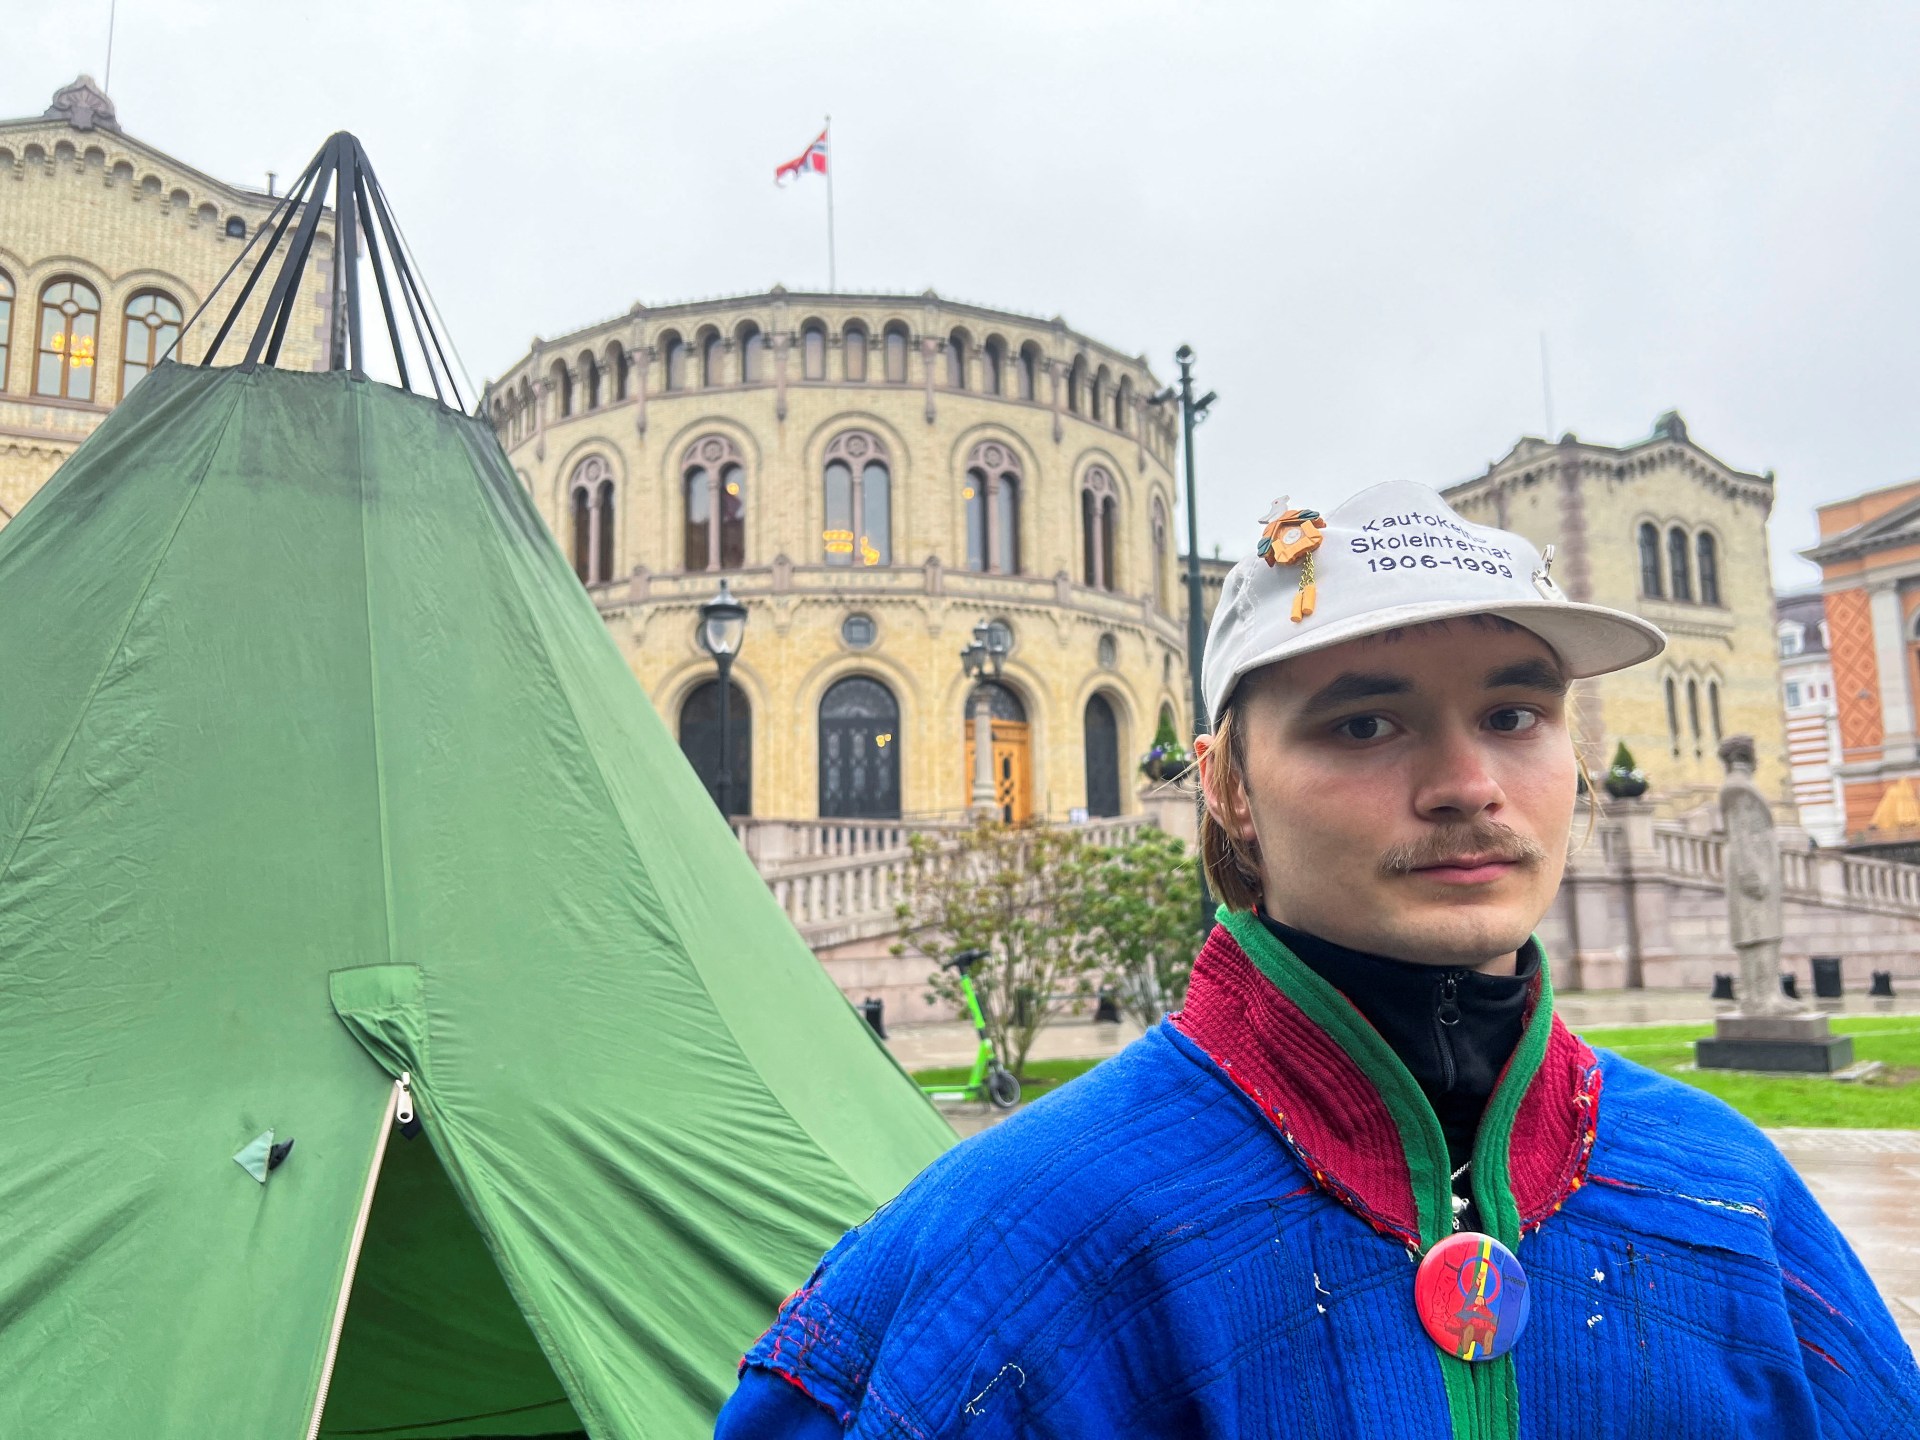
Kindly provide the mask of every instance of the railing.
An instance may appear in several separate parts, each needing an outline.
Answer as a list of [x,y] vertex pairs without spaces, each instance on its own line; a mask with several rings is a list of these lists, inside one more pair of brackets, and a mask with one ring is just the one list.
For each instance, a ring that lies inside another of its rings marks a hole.
[[[959,835],[973,823],[960,817],[916,821],[736,820],[733,828],[780,905],[804,937],[814,942],[830,931],[838,938],[884,934],[897,924],[897,907],[909,897],[909,877],[915,866],[945,869],[956,862]],[[1072,827],[1094,845],[1116,845],[1153,824],[1149,816],[1137,815],[1096,820]],[[916,834],[928,837],[934,842],[920,857],[913,855],[911,841]]]
[[1665,869],[1682,876],[1695,876],[1716,881],[1724,880],[1725,840],[1718,836],[1703,836],[1677,829],[1655,828],[1655,844]]

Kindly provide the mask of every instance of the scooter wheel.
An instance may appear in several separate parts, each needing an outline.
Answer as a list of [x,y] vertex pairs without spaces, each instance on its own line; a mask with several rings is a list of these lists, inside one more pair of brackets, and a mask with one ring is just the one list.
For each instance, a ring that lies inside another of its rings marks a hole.
[[988,1097],[992,1105],[1001,1109],[1010,1109],[1018,1104],[1021,1096],[1020,1083],[1013,1073],[1005,1069],[997,1068],[991,1072],[987,1078]]

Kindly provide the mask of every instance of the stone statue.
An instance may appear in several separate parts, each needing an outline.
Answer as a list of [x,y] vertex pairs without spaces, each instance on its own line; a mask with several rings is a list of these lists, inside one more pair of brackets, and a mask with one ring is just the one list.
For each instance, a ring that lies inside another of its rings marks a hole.
[[1795,1009],[1781,993],[1779,976],[1782,935],[1782,876],[1780,854],[1770,805],[1752,779],[1757,756],[1751,735],[1728,736],[1717,751],[1729,774],[1719,794],[1725,836],[1725,877],[1730,935],[1740,963],[1736,994],[1740,1013],[1747,1015],[1779,1014]]

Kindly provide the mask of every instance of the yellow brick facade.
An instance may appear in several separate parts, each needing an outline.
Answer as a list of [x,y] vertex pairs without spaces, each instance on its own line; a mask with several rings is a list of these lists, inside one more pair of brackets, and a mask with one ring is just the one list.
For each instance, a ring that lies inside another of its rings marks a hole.
[[[1100,696],[1116,717],[1119,811],[1139,808],[1137,764],[1163,709],[1185,716],[1183,613],[1174,541],[1174,407],[1147,403],[1159,387],[1145,365],[1052,322],[922,296],[834,296],[775,292],[706,304],[645,308],[536,347],[487,389],[486,404],[523,482],[567,553],[575,555],[574,484],[613,486],[610,556],[590,555],[578,568],[638,677],[670,727],[716,665],[696,644],[697,611],[724,575],[751,615],[734,678],[752,708],[752,814],[807,818],[821,813],[821,699],[837,680],[860,674],[882,682],[898,705],[899,810],[907,817],[955,814],[969,804],[966,706],[972,688],[959,659],[977,621],[1004,620],[1015,636],[1003,679],[1026,711],[1030,813],[1059,819],[1090,803],[1085,736],[1089,702]],[[890,564],[829,565],[824,471],[830,445],[855,434],[883,453],[891,474]],[[744,468],[744,563],[720,570],[686,566],[687,466],[696,446],[717,436]],[[1019,554],[1016,574],[969,569],[966,511],[969,461],[989,445],[1019,480]],[[1082,490],[1109,485],[1114,503],[1111,585],[1087,568]],[[850,614],[871,617],[876,638],[861,649],[842,632]],[[668,349],[690,346],[680,388],[668,388]],[[1021,355],[1030,358],[1033,398],[1021,398]]]
[[[161,292],[189,318],[219,283],[275,204],[266,194],[213,179],[120,131],[107,98],[84,77],[58,93],[48,115],[0,123],[0,296],[11,290],[0,379],[0,526],[9,521],[122,397],[128,381],[122,370],[128,304],[144,292]],[[85,283],[100,299],[90,399],[80,400],[37,394],[36,375],[41,295],[68,277]],[[315,369],[322,361],[326,320],[325,277],[331,242],[324,226],[316,237],[304,298],[287,335],[279,363],[286,368]],[[265,246],[262,242],[180,344],[176,358],[196,363]],[[220,351],[222,363],[240,358],[269,286],[262,280],[244,321]]]
[[[1773,477],[1735,471],[1693,443],[1678,415],[1668,414],[1647,439],[1622,447],[1525,439],[1481,476],[1446,490],[1462,516],[1519,532],[1537,545],[1556,544],[1555,577],[1569,596],[1636,612],[1659,625],[1669,636],[1668,650],[1655,662],[1581,684],[1575,706],[1585,756],[1596,780],[1623,739],[1652,782],[1650,794],[1662,814],[1676,814],[1713,802],[1725,775],[1716,750],[1722,735],[1753,735],[1759,761],[1756,777],[1784,824],[1793,820],[1767,532],[1773,496]],[[1689,600],[1675,597],[1671,543],[1676,533],[1684,539]],[[1640,535],[1649,525],[1657,541],[1657,574],[1643,575]],[[1709,550],[1717,598],[1703,598],[1702,536]]]

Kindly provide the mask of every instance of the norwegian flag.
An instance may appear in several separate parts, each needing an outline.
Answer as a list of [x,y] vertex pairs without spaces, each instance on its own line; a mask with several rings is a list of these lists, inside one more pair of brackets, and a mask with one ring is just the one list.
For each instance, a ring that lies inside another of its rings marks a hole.
[[788,179],[797,178],[809,172],[826,174],[828,170],[828,132],[824,129],[806,151],[796,158],[777,167],[776,172],[776,185],[784,185]]

